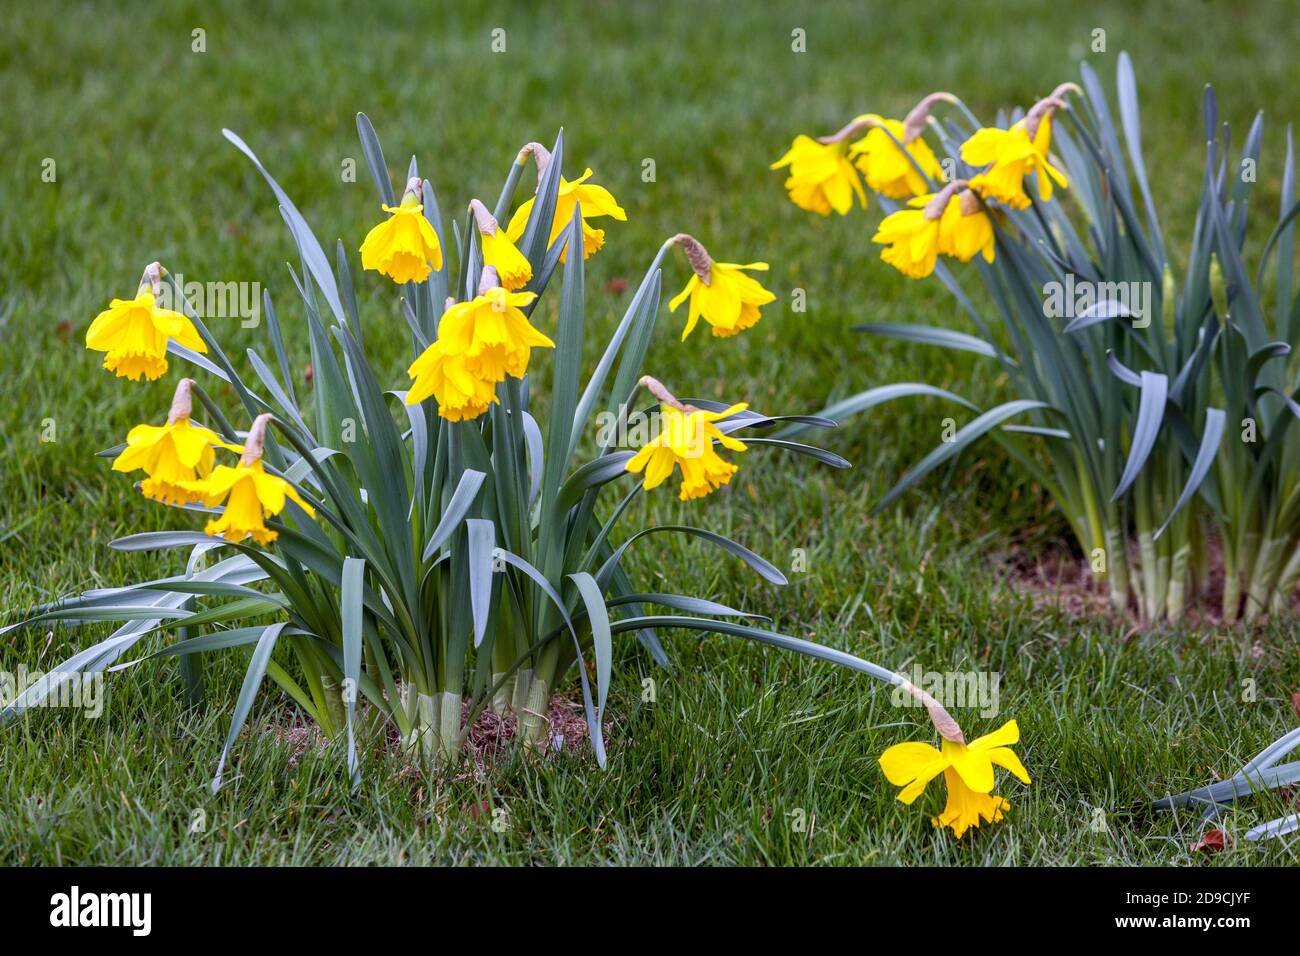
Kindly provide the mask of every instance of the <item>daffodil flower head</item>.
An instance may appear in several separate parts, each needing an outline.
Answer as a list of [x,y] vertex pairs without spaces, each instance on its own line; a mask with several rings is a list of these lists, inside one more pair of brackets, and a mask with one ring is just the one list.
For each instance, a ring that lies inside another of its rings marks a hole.
[[191,421],[193,380],[182,379],[177,388],[167,423],[162,426],[144,424],[134,427],[127,435],[127,446],[112,463],[113,470],[121,472],[144,471],[147,477],[141,482],[141,491],[147,497],[164,503],[183,504],[200,500],[202,494],[187,485],[211,473],[215,460],[214,448],[219,447],[242,453],[243,447],[225,442],[214,432]]
[[187,483],[187,487],[200,495],[200,499],[208,507],[225,506],[221,516],[207,523],[204,531],[210,536],[221,537],[230,542],[239,542],[251,536],[258,544],[266,545],[278,538],[278,532],[267,527],[264,519],[279,514],[284,508],[287,500],[292,500],[310,516],[314,516],[314,510],[299,494],[291,483],[279,476],[266,473],[261,459],[267,426],[271,416],[265,413],[256,419],[250,429],[240,461],[236,466],[219,465],[206,479]]
[[678,468],[683,476],[678,499],[685,501],[705,496],[730,481],[738,466],[723,459],[716,451],[715,442],[728,450],[741,452],[747,449],[744,443],[721,431],[715,423],[746,409],[747,403],[738,403],[720,412],[710,412],[680,403],[655,380],[646,375],[640,381],[661,399],[659,433],[638,451],[626,464],[626,471],[633,473],[644,472],[643,488],[650,490],[663,483]]
[[531,325],[521,309],[537,299],[533,292],[511,292],[497,284],[494,269],[486,266],[480,294],[469,302],[456,304],[445,313],[439,325],[438,338],[447,354],[463,355],[466,369],[472,374],[493,384],[503,381],[507,375],[522,379],[527,370],[532,347],[554,348],[554,342]]
[[[576,210],[581,211],[584,259],[588,259],[604,245],[605,230],[590,226],[588,220],[609,216],[618,221],[627,221],[626,213],[607,188],[588,182],[593,173],[588,167],[582,176],[572,181],[560,178],[554,215],[551,224],[547,243],[549,247],[568,227]],[[522,203],[511,218],[506,233],[512,243],[517,244],[522,237],[535,204],[535,195]],[[527,151],[537,156],[539,185],[550,159],[549,153],[538,144],[528,144],[520,154],[521,161]],[[568,248],[561,251],[560,262],[566,262]]]
[[906,804],[913,803],[931,781],[942,772],[948,792],[946,807],[932,822],[935,827],[948,827],[958,839],[971,827],[998,822],[1010,807],[1009,801],[992,791],[995,784],[994,766],[1002,766],[1027,785],[1031,782],[1025,767],[1011,748],[1019,739],[1018,724],[1013,719],[995,731],[968,744],[944,737],[939,750],[927,743],[914,741],[898,744],[886,750],[878,760],[889,782],[902,788],[897,799]]
[[206,352],[207,348],[194,325],[186,315],[158,306],[158,263],[153,263],[146,272],[147,281],[142,283],[135,299],[112,299],[108,309],[99,313],[88,328],[85,342],[88,349],[106,353],[102,367],[137,382],[143,377],[151,382],[160,378],[168,368],[167,349],[170,339],[195,352]]
[[688,319],[682,334],[683,342],[690,334],[703,316],[715,337],[729,337],[756,324],[760,317],[760,307],[775,300],[776,296],[744,271],[765,271],[770,267],[764,262],[742,264],[714,262],[699,242],[689,235],[679,234],[670,241],[682,246],[694,272],[685,287],[669,304],[670,312],[674,312],[683,301],[689,299]]
[[903,121],[885,118],[875,114],[867,114],[860,118],[871,126],[865,136],[850,147],[850,153],[870,188],[890,198],[903,199],[927,192],[929,188],[925,176],[935,180],[943,180],[942,169],[931,148],[920,135],[908,141],[909,132]]
[[504,230],[500,229],[497,221],[480,201],[475,198],[470,204],[480,235],[483,263],[496,269],[501,287],[513,291],[526,285],[532,277],[532,267],[528,260],[516,247]]
[[789,174],[784,184],[791,201],[801,208],[827,217],[832,210],[844,216],[852,209],[855,194],[864,209],[868,203],[857,169],[848,158],[848,145],[844,141],[824,143],[802,134],[795,138],[790,149],[770,167],[775,170],[789,165]]
[[939,250],[940,220],[945,204],[932,214],[933,196],[927,195],[912,201],[924,207],[897,210],[882,220],[871,241],[888,245],[881,253],[881,259],[893,266],[909,278],[920,279],[932,274]]
[[1053,111],[1065,105],[1061,97],[1065,92],[1076,89],[1073,84],[1063,84],[1050,96],[1036,103],[1024,117],[1007,129],[983,128],[975,132],[961,147],[961,157],[968,165],[989,167],[971,179],[970,186],[986,198],[995,200],[1015,209],[1027,208],[1031,201],[1024,187],[1024,177],[1036,172],[1039,197],[1044,201],[1051,200],[1054,183],[1062,188],[1068,188],[1068,180],[1049,160]]
[[454,354],[447,351],[445,342],[438,340],[431,344],[408,368],[408,374],[414,380],[405,398],[406,405],[414,405],[432,396],[437,401],[439,417],[449,421],[465,421],[480,417],[496,400],[495,382],[480,377],[468,369],[466,355],[458,353]]
[[442,270],[443,257],[436,231],[423,213],[423,206],[418,197],[421,181],[413,177],[399,206],[392,207],[385,204],[381,208],[391,216],[370,229],[360,248],[363,268],[379,272],[400,283],[425,281],[432,270]]
[[968,188],[949,198],[940,221],[939,253],[968,263],[976,254],[982,255],[987,262],[993,262],[995,258],[995,234],[993,224],[975,192]]
[[437,400],[440,417],[452,421],[470,420],[483,414],[497,399],[495,386],[509,375],[521,379],[527,370],[533,347],[554,347],[553,341],[533,327],[520,309],[536,300],[535,292],[512,292],[499,285],[495,268],[484,266],[479,295],[468,303],[456,303],[450,299],[439,325],[439,337],[407,369],[413,381],[404,401],[413,405],[432,396]]

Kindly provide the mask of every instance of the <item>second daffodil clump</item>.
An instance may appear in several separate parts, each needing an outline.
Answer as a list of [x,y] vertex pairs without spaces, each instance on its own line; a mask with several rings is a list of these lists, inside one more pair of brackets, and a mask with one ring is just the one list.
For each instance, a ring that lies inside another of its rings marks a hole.
[[1017,211],[1030,207],[1032,199],[1024,184],[1032,177],[1041,201],[1051,200],[1054,186],[1067,189],[1067,179],[1050,160],[1052,118],[1055,111],[1066,108],[1065,94],[1077,88],[1064,83],[1008,128],[977,128],[946,161],[947,173],[924,138],[934,108],[941,103],[955,104],[968,118],[972,115],[955,95],[941,92],[928,95],[901,121],[869,113],[858,116],[838,132],[815,139],[801,135],[773,168],[789,165],[792,172],[785,185],[794,204],[826,216],[832,208],[844,215],[850,210],[852,192],[861,193],[858,171],[871,189],[890,200],[905,200],[907,207],[886,215],[872,239],[885,247],[880,258],[910,278],[919,279],[931,275],[940,254],[967,263],[978,254],[990,263],[995,259],[997,230],[1006,216],[995,204]]

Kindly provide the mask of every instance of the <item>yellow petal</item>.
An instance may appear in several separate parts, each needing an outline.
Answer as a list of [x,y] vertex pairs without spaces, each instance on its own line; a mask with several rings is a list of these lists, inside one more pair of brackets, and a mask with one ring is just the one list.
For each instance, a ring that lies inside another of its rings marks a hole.
[[948,766],[948,759],[931,745],[921,742],[906,742],[888,748],[878,760],[888,780],[893,784],[905,788],[897,795],[900,801],[910,804],[923,792],[928,783]]

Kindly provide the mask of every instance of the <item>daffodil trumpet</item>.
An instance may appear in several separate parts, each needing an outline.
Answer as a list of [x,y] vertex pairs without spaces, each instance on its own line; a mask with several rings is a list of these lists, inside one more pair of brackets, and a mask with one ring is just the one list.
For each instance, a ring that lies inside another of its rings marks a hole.
[[469,206],[479,232],[482,257],[486,266],[495,270],[494,283],[512,291],[525,287],[532,277],[532,267],[528,260],[499,226],[497,220],[478,199],[472,199]]

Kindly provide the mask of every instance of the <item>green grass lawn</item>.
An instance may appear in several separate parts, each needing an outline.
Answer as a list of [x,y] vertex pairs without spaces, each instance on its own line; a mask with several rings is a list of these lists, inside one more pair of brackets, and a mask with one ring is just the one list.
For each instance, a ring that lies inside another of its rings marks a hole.
[[[1235,130],[1267,112],[1263,192],[1275,206],[1283,125],[1292,118],[1296,9],[1270,3],[1241,16],[1238,4],[1052,6],[1010,2],[994,17],[974,4],[591,4],[501,5],[483,11],[389,2],[349,11],[338,5],[139,4],[49,3],[3,13],[0,214],[0,586],[9,614],[69,592],[175,572],[171,559],[109,552],[113,537],[190,523],[141,498],[95,454],[166,407],[176,374],[151,387],[114,379],[83,346],[86,325],[111,297],[128,295],[153,258],[192,280],[259,281],[284,308],[290,350],[305,354],[306,331],[292,322],[291,239],[260,176],[219,134],[227,126],[249,142],[327,244],[340,236],[353,250],[380,215],[354,130],[359,109],[376,125],[396,180],[413,152],[447,210],[496,193],[518,146],[565,129],[567,173],[591,166],[629,212],[588,265],[588,325],[611,330],[641,274],[664,237],[689,230],[725,261],[769,260],[776,303],[757,327],[732,340],[676,339],[682,317],[664,318],[647,367],[681,394],[748,402],[762,411],[808,411],[877,383],[923,379],[988,404],[1003,387],[960,354],[855,336],[847,327],[866,320],[960,323],[938,283],[906,283],[869,245],[877,209],[826,222],[792,207],[769,166],[797,132],[826,132],[867,109],[898,117],[931,89],[955,90],[981,115],[1046,94],[1087,56],[1108,83],[1122,48],[1137,66],[1148,160],[1170,245],[1186,246],[1202,167],[1201,86],[1211,81]],[[186,711],[173,664],[110,675],[104,716],[41,712],[0,733],[0,863],[544,863],[1277,864],[1300,860],[1295,840],[1191,854],[1200,817],[1150,812],[1150,799],[1225,777],[1296,722],[1289,698],[1300,686],[1293,619],[1254,632],[1137,631],[1043,606],[999,574],[990,557],[1011,548],[1054,554],[1067,530],[1045,496],[984,445],[877,517],[869,507],[938,436],[944,408],[909,400],[853,421],[823,442],[856,464],[849,473],[778,455],[749,454],[726,491],[683,505],[666,492],[642,500],[635,521],[697,523],[739,539],[783,567],[804,548],[809,568],[776,590],[702,548],[679,544],[641,551],[631,570],[644,589],[696,593],[773,617],[775,626],[895,667],[1000,672],[1001,715],[956,714],[972,736],[1016,717],[1033,786],[1003,785],[1014,806],[1005,823],[956,841],[930,828],[940,789],[903,808],[875,762],[889,744],[933,736],[920,711],[895,709],[878,683],[727,638],[664,634],[676,670],[663,674],[631,640],[618,649],[608,770],[581,751],[544,760],[509,757],[484,778],[415,779],[390,758],[369,761],[361,795],[350,796],[340,751],[298,753],[266,728],[290,722],[287,699],[265,691],[221,793],[207,791],[245,661],[236,651],[210,660],[211,709]],[[93,627],[0,636],[0,670],[49,668],[105,632]],[[404,325],[385,279],[358,281],[368,329],[394,329],[380,355],[392,383],[405,382]],[[1228,819],[1235,828],[1283,815],[1281,796],[1250,800]],[[266,335],[231,324],[216,331],[234,356]],[[510,813],[503,833],[478,809],[485,801]],[[672,293],[688,278],[678,257],[664,275]],[[657,701],[641,702],[641,677],[656,677]],[[792,289],[807,290],[808,311],[789,311]],[[507,52],[491,53],[492,29],[506,29]],[[792,29],[806,30],[807,53],[791,52]],[[1106,53],[1088,53],[1096,29],[1106,30]],[[191,52],[193,29],[205,29],[206,53]],[[346,159],[359,165],[355,184],[339,175]],[[54,159],[57,182],[41,181],[45,159]],[[201,809],[206,832],[187,832]]]

